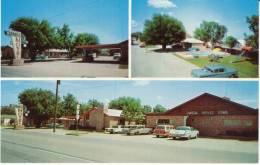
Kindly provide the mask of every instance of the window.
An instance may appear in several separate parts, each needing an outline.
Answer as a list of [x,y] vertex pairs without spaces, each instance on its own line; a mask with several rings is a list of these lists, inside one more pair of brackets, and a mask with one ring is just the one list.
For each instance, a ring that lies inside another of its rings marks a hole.
[[157,124],[170,124],[170,123],[169,119],[158,119],[157,122]]
[[186,113],[188,114],[186,115],[197,115],[199,113],[196,111],[191,111]]
[[214,115],[214,111],[202,111],[201,114],[206,115]]
[[228,113],[228,111],[218,111],[218,114],[223,115],[229,114]]
[[243,123],[244,126],[249,127],[253,125],[253,121],[251,120],[244,120]]
[[224,125],[227,126],[240,126],[241,124],[241,120],[224,120]]

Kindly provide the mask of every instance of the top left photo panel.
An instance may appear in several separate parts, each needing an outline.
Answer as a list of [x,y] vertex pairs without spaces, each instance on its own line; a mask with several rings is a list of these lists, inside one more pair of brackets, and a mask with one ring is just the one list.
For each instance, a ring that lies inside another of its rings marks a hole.
[[4,78],[12,77],[19,78],[50,78],[54,77],[65,78],[128,78],[128,0],[1,0],[1,76]]

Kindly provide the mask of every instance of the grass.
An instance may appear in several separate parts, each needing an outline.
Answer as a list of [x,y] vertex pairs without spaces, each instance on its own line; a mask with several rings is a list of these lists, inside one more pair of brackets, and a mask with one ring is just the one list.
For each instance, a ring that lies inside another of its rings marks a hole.
[[5,118],[16,119],[16,115],[11,115],[1,114],[1,119]]
[[119,67],[119,69],[128,69],[128,65],[126,64],[120,64]]
[[234,63],[230,63],[233,61],[235,61],[237,60],[237,56],[231,55],[220,59],[219,62],[210,62],[208,57],[202,57],[190,59],[186,59],[186,61],[188,61],[193,64],[202,68],[203,67],[207,65],[218,64],[219,64],[233,68],[237,70],[239,78],[258,78],[258,66],[257,64],[253,64],[248,58],[243,57],[238,61]]

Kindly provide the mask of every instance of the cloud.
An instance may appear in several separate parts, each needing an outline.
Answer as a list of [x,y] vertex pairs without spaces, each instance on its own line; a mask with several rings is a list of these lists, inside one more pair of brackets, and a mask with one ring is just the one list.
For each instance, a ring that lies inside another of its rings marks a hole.
[[150,84],[150,81],[142,80],[138,80],[140,81],[136,81],[132,84],[135,86],[146,86]]
[[157,96],[156,97],[157,100],[162,100],[163,98],[163,97],[159,95]]
[[175,8],[177,7],[176,4],[175,5],[172,1],[168,0],[148,0],[148,6],[150,6],[156,8]]

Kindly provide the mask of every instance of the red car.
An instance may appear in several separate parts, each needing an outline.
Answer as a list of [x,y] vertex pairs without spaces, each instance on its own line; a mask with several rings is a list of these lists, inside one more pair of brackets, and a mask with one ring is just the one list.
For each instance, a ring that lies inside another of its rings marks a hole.
[[156,135],[156,137],[168,137],[171,135],[169,133],[171,129],[174,129],[174,126],[172,125],[160,125],[156,126],[156,127],[153,132],[154,135]]

